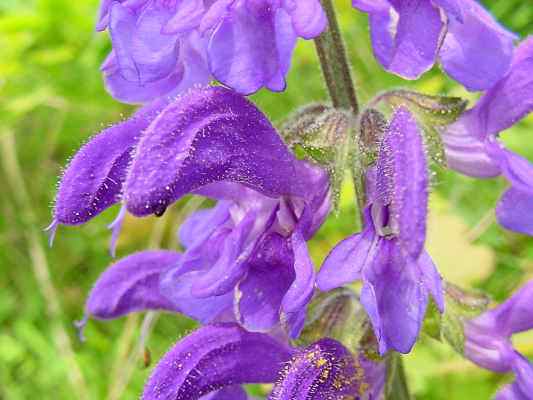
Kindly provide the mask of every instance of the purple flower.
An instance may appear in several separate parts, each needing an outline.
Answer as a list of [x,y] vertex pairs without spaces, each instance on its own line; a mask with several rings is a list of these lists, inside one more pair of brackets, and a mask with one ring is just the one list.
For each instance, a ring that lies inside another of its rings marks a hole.
[[[181,229],[181,240],[187,249],[182,257],[178,257],[169,265],[165,257],[157,268],[157,258],[150,261],[154,271],[149,288],[137,280],[146,268],[143,258],[151,254],[142,252],[139,259],[125,259],[138,290],[154,291],[172,302],[172,307],[161,307],[184,313],[202,322],[211,322],[227,311],[235,310],[235,318],[251,330],[267,331],[282,319],[293,336],[302,328],[306,306],[313,292],[315,273],[305,244],[320,226],[330,210],[329,178],[324,170],[294,157],[265,116],[243,96],[221,87],[192,90],[169,104],[150,122],[138,116],[97,136],[74,157],[61,182],[57,198],[52,227],[61,224],[73,225],[85,222],[106,208],[122,199],[124,205],[113,227],[113,247],[126,209],[136,216],[161,215],[167,207],[185,194],[194,193],[218,200],[217,207],[193,214]],[[116,311],[117,293],[112,285],[96,284],[88,303],[91,315],[91,304],[99,304],[99,317],[117,316],[137,308],[127,303],[129,296],[121,300],[120,312]]]
[[145,102],[160,96],[176,94],[196,84],[206,84],[213,77],[242,94],[252,93],[263,87],[276,91],[285,90],[285,77],[289,69],[293,49],[298,37],[308,39],[318,36],[326,27],[326,17],[318,0],[217,0],[213,1],[195,0],[137,0],[119,1],[103,0],[97,30],[109,29],[113,50],[102,67],[108,89],[115,98],[127,102]]
[[369,316],[379,343],[379,348],[381,355],[391,348],[403,353],[408,353],[416,341],[428,302],[428,292],[432,295],[440,310],[444,310],[441,278],[428,254],[424,250],[429,179],[427,162],[420,132],[411,114],[403,108],[399,108],[395,113],[383,137],[376,166],[367,172],[367,186],[368,198],[363,231],[340,242],[331,252],[325,261],[317,277],[318,286],[322,290],[329,290],[357,280],[363,280],[361,301]]
[[507,71],[511,61],[515,36],[500,26],[487,11],[474,0],[352,0],[353,7],[369,14],[369,21],[374,54],[385,69],[408,79],[415,79],[431,68],[438,59],[446,73],[470,90],[484,90],[496,83]]
[[465,356],[482,367],[499,373],[514,372],[516,379],[512,384],[505,387],[497,394],[496,399],[501,400],[527,400],[533,392],[533,365],[513,348],[511,338],[513,334],[533,329],[533,282],[532,280],[510,298],[499,306],[465,323]]
[[180,341],[166,354],[155,368],[145,387],[143,395],[143,400],[160,399],[177,400],[214,399],[247,399],[246,394],[240,385],[250,383],[276,383],[269,399],[273,400],[306,399],[310,398],[339,400],[348,396],[363,395],[384,381],[379,377],[375,384],[371,378],[375,377],[376,370],[381,378],[385,375],[383,363],[372,363],[362,364],[340,343],[332,339],[322,339],[306,348],[300,349],[290,347],[285,343],[266,334],[248,332],[236,324],[227,323],[202,327]]
[[533,235],[533,218],[529,217],[533,209],[533,165],[522,157],[506,149],[498,139],[499,133],[512,126],[533,110],[533,38],[528,38],[516,49],[511,67],[507,75],[483,95],[475,106],[469,110],[455,123],[449,127],[443,135],[447,159],[450,167],[466,175],[483,178],[487,178],[502,175],[510,182],[511,188],[506,191],[497,205],[496,212],[499,223],[508,229],[527,234]]

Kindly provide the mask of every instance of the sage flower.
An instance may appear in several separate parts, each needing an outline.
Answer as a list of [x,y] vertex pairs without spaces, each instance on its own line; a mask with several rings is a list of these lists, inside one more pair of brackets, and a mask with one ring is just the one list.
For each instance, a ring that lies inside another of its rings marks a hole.
[[469,110],[455,123],[448,127],[442,136],[444,141],[447,160],[449,167],[468,176],[487,178],[503,175],[509,182],[511,186],[502,196],[496,208],[496,215],[499,223],[508,229],[533,236],[533,219],[530,215],[533,210],[533,164],[521,156],[507,149],[499,139],[500,132],[510,128],[533,110],[533,38],[530,37],[517,47],[509,72],[495,85],[483,94],[475,106]]
[[495,84],[508,70],[513,52],[513,42],[517,37],[501,26],[476,0],[352,0],[353,7],[369,14],[369,22],[374,55],[385,69],[406,79],[416,79],[434,65],[438,60],[447,74],[470,90],[485,90]]
[[533,392],[533,365],[523,356],[514,349],[511,339],[513,334],[533,329],[533,281],[530,281],[502,304],[465,323],[465,356],[478,365],[486,369],[501,373],[513,372],[516,380],[511,384],[506,386],[497,393],[495,400],[527,400]]
[[183,400],[208,399],[247,399],[247,394],[239,385],[253,383],[275,383],[269,400],[318,399],[329,399],[336,400],[363,395],[373,387],[374,382],[369,380],[365,367],[379,369],[379,375],[384,377],[384,367],[381,363],[363,364],[340,343],[332,339],[324,338],[304,348],[293,348],[284,341],[266,334],[248,332],[238,325],[230,323],[223,323],[201,327],[175,344],[156,366],[144,389],[142,400],[163,399]]
[[360,302],[365,308],[372,324],[382,354],[391,349],[404,353],[409,352],[417,339],[430,293],[441,311],[444,307],[441,278],[430,257],[424,250],[429,181],[427,160],[420,131],[412,115],[404,108],[399,108],[395,112],[382,140],[376,165],[368,170],[366,179],[368,197],[364,224],[362,232],[346,238],[333,249],[324,262],[317,278],[318,287],[325,291],[358,280],[363,280]]

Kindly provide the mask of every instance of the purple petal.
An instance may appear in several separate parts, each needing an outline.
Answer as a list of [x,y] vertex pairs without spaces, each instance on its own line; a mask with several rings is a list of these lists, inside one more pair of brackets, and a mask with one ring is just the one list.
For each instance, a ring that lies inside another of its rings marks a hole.
[[429,1],[419,0],[397,2],[397,7],[393,8],[383,1],[373,5],[366,1],[353,1],[353,5],[364,10],[368,10],[373,50],[376,57],[385,69],[407,79],[415,79],[432,67],[435,61],[440,40],[444,27],[440,17],[440,10]]
[[286,240],[280,235],[273,233],[264,238],[258,245],[248,263],[248,274],[238,285],[236,289],[236,313],[241,324],[250,331],[267,331],[279,322],[282,300],[294,279],[294,272],[292,266],[293,256]]
[[319,0],[300,0],[298,1],[292,1],[290,6],[285,5],[286,10],[290,14],[295,33],[300,37],[307,39],[312,39],[321,34],[327,26],[327,18]]
[[226,201],[219,201],[214,208],[197,211],[188,216],[186,220],[182,224],[179,229],[179,234],[180,242],[189,250],[202,245],[214,232],[218,228],[230,218],[229,210],[230,210],[231,203]]
[[162,28],[173,14],[173,7],[169,7],[165,4],[153,1],[148,3],[137,15],[128,8],[116,2],[112,5],[110,11],[110,22],[109,29],[113,46],[122,76],[127,80],[143,84],[156,81],[165,78],[176,69],[179,52],[179,41],[177,35],[167,35],[161,33]]
[[497,161],[493,159],[487,150],[484,138],[484,131],[480,125],[476,114],[469,110],[456,122],[449,126],[442,135],[446,156],[448,166],[454,170],[469,176],[483,178],[496,177],[502,173]]
[[143,130],[148,126],[164,103],[160,100],[142,108],[132,117],[126,121],[104,130],[93,138],[78,151],[67,167],[60,181],[54,212],[54,220],[61,224],[74,225],[86,222],[101,212],[119,201],[128,166],[132,159],[131,154],[139,139]]
[[427,160],[420,130],[411,114],[405,108],[399,108],[395,112],[382,142],[377,163],[378,172],[376,185],[380,202],[384,205],[388,206],[393,230],[397,230],[397,238],[404,251],[416,261],[423,249],[425,240],[429,181]]
[[290,19],[284,10],[270,4],[251,4],[244,2],[233,4],[231,14],[222,19],[211,36],[208,51],[210,69],[215,78],[240,93],[247,94],[255,92],[265,85],[274,90],[283,90],[285,86],[284,78],[288,64],[287,56],[291,54],[296,41],[296,36],[290,24]]
[[161,275],[159,290],[173,305],[175,310],[204,324],[212,322],[232,308],[233,302],[233,293],[230,292],[220,296],[214,296],[206,298],[193,297],[191,290],[194,283],[200,279],[206,272],[202,270],[198,271],[182,271],[186,269],[179,265],[178,267],[167,271]]
[[533,69],[533,37],[530,37],[521,43],[516,49],[514,54],[513,61],[508,74],[490,89],[486,92],[471,111],[477,119],[481,130],[482,138],[499,133],[515,124],[526,115],[533,110],[533,76],[531,72]]
[[241,387],[236,385],[234,386],[229,386],[208,394],[200,398],[200,400],[247,400],[248,398],[246,391]]
[[303,326],[303,321],[302,316],[305,312],[305,308],[313,294],[316,276],[313,264],[311,260],[305,240],[298,228],[291,236],[291,244],[294,255],[294,279],[283,298],[281,309],[283,317],[287,323],[290,337],[294,338],[298,336]]
[[185,0],[178,5],[177,10],[163,28],[161,33],[165,34],[182,33],[189,31],[198,27],[206,11],[203,0]]
[[428,253],[424,250],[417,261],[420,276],[424,286],[432,296],[440,312],[443,313],[445,306],[442,278]]
[[390,240],[381,240],[379,250],[372,266],[365,269],[364,284],[361,293],[361,302],[369,315],[379,346],[379,351],[383,355],[390,349],[403,353],[409,353],[417,339],[426,308],[428,299],[427,289],[420,284],[421,274],[416,264],[409,263],[401,253],[394,242]]
[[496,208],[496,214],[498,223],[507,229],[528,235],[533,236],[533,219],[532,215],[533,207],[533,194],[530,192],[526,192],[512,188],[507,190],[500,199]]
[[86,309],[89,315],[99,319],[109,319],[116,318],[131,312],[148,310],[153,309],[177,311],[170,301],[159,292],[159,280],[161,274],[178,263],[181,256],[179,253],[171,251],[144,251],[126,257],[113,264],[101,275],[91,291],[86,304]]
[[247,332],[236,324],[220,324],[200,328],[181,340],[163,357],[155,368],[144,389],[142,400],[195,400],[208,393],[224,387],[247,383],[269,383],[274,381],[280,368],[291,356],[290,350],[267,335]]
[[120,70],[115,52],[112,52],[101,67],[106,84],[106,88],[114,98],[127,103],[142,103],[161,96],[169,96],[180,93],[196,85],[204,85],[208,83],[210,79],[210,74],[208,70],[205,52],[205,39],[201,38],[196,32],[191,32],[187,37],[183,37],[180,42],[181,43],[179,59],[174,69],[165,76],[150,82],[141,82],[138,80],[129,80],[125,79]]
[[201,297],[220,296],[232,290],[237,282],[242,278],[246,270],[248,263],[248,258],[251,254],[258,239],[250,238],[256,217],[255,213],[252,212],[247,214],[231,232],[224,241],[223,248],[215,264],[204,274],[198,278],[192,287],[192,293],[197,297]]
[[351,236],[340,242],[329,254],[322,265],[317,277],[317,285],[320,290],[327,291],[361,279],[361,274],[366,264],[373,259],[375,255],[376,247],[375,243],[376,235],[372,229],[365,229],[362,233]]
[[280,377],[274,388],[268,400],[292,400],[325,399],[339,400],[354,397],[360,393],[360,382],[357,378],[358,369],[351,353],[340,343],[332,339],[327,338],[320,340],[294,355],[289,364],[281,372]]
[[443,68],[449,75],[470,90],[484,90],[491,87],[504,76],[510,67],[514,46],[513,41],[517,37],[502,28],[485,9],[474,0],[462,0],[462,21],[455,18],[448,19],[448,30],[439,54]]
[[490,141],[490,139],[486,145],[488,154],[496,161],[498,162],[502,173],[511,184],[513,188],[533,194],[533,164],[523,157],[504,148],[502,144],[497,141]]
[[533,318],[531,318],[533,307],[533,281],[530,281],[503,303],[497,307],[483,314],[474,320],[476,324],[484,326],[492,330],[495,335],[510,337],[512,334],[528,330],[533,329]]
[[267,196],[275,197],[285,194],[305,193],[305,183],[300,182],[296,173],[296,161],[265,116],[245,98],[230,90],[220,87],[190,90],[191,91],[168,106],[148,128],[138,147],[138,155],[132,165],[126,182],[125,197],[128,210],[135,215],[140,216],[151,214],[166,207],[184,194],[216,181],[234,181],[254,189]]

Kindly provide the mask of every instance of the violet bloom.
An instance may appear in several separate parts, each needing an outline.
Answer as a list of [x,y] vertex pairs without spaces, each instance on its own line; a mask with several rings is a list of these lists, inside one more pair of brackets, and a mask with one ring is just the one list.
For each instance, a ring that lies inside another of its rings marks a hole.
[[441,278],[428,254],[424,250],[429,181],[427,160],[420,131],[410,113],[405,108],[399,108],[395,112],[382,140],[376,165],[367,172],[367,186],[368,198],[363,231],[340,242],[327,257],[317,277],[318,288],[328,290],[358,280],[364,281],[360,299],[369,316],[382,354],[391,349],[408,354],[417,339],[430,293],[441,311],[443,310],[443,299]]
[[496,83],[508,70],[512,56],[514,35],[501,27],[485,9],[474,0],[352,0],[353,7],[369,14],[369,20],[373,50],[376,57],[385,69],[407,79],[415,79],[431,68],[438,59],[446,73],[470,90],[484,90]]
[[510,298],[497,307],[465,323],[465,356],[475,363],[484,368],[501,373],[513,372],[515,376],[515,381],[498,392],[496,400],[529,400],[533,391],[533,365],[513,348],[511,338],[513,334],[533,329],[533,282],[532,280]]
[[383,384],[385,373],[383,363],[370,363],[362,364],[340,343],[332,339],[324,338],[303,349],[293,348],[281,341],[266,334],[248,332],[236,324],[226,323],[202,327],[181,340],[163,357],[155,368],[144,389],[142,400],[191,400],[202,399],[233,400],[248,399],[246,392],[239,385],[254,383],[275,383],[274,389],[268,398],[272,400],[325,399],[339,400],[349,397],[358,397]]
[[533,38],[528,38],[516,49],[511,67],[507,75],[484,94],[473,108],[469,110],[455,123],[447,128],[443,136],[448,163],[451,168],[469,176],[487,178],[503,175],[511,184],[511,188],[506,191],[497,205],[496,212],[498,222],[508,229],[533,236],[533,219],[530,215],[533,211],[533,165],[524,158],[506,149],[498,139],[499,133],[512,126],[533,110]]
[[308,39],[316,37],[326,28],[326,17],[318,0],[210,0],[175,0],[171,1],[147,0],[118,1],[103,0],[97,30],[109,29],[113,50],[102,67],[108,89],[115,98],[127,102],[145,102],[159,96],[179,93],[195,84],[206,84],[213,77],[226,85],[243,94],[250,94],[264,87],[274,91],[285,90],[285,77],[289,69],[293,50],[298,37]]
[[[292,335],[296,335],[303,323],[306,305],[313,293],[315,273],[305,243],[320,226],[330,209],[328,173],[318,167],[296,159],[283,142],[266,117],[243,96],[220,86],[193,90],[165,106],[149,124],[145,118],[149,113],[145,110],[133,119],[101,133],[81,149],[66,170],[59,187],[54,214],[53,230],[59,224],[73,225],[84,223],[111,205],[123,201],[123,207],[115,223],[113,239],[114,244],[126,209],[135,216],[161,215],[167,207],[186,194],[201,194],[220,201],[214,209],[201,211],[191,216],[181,230],[181,239],[188,251],[169,265],[165,260],[157,269],[157,279],[161,279],[161,292],[173,302],[171,309],[182,312],[203,322],[213,321],[222,313],[235,308],[236,318],[252,330],[267,330],[282,318]],[[97,285],[88,304],[100,303],[98,314],[87,310],[96,317],[105,317],[116,301],[115,294],[109,285]],[[136,285],[137,290],[153,291],[154,284],[150,280],[150,288]],[[131,266],[140,270],[147,268],[142,262]],[[124,304],[126,312],[132,307]]]

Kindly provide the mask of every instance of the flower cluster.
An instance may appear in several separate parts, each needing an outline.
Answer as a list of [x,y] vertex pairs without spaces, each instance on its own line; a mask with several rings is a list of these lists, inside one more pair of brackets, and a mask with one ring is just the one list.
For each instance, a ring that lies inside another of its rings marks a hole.
[[[52,240],[58,225],[82,225],[116,203],[122,206],[112,226],[112,255],[125,214],[162,216],[167,208],[186,195],[208,197],[212,206],[191,213],[178,229],[183,251],[165,250],[141,251],[118,260],[99,277],[86,302],[86,318],[113,319],[135,311],[158,310],[188,315],[202,326],[176,343],[155,368],[144,389],[143,399],[246,399],[245,383],[273,383],[269,400],[382,399],[387,375],[396,373],[390,362],[396,353],[409,353],[418,339],[425,317],[432,312],[450,318],[443,280],[425,247],[433,151],[445,153],[448,168],[480,178],[502,175],[511,183],[495,210],[500,224],[509,229],[533,235],[533,165],[505,148],[497,136],[533,110],[533,38],[514,47],[515,36],[504,30],[474,0],[353,0],[353,6],[369,14],[374,53],[386,69],[412,80],[430,68],[438,57],[447,73],[470,90],[485,90],[477,104],[466,112],[463,100],[396,92],[393,110],[374,110],[388,94],[378,96],[362,117],[321,104],[304,108],[290,120],[281,136],[265,115],[244,96],[265,87],[278,92],[283,89],[296,38],[313,39],[326,29],[327,17],[318,0],[103,0],[97,29],[109,29],[114,48],[102,67],[109,91],[120,101],[147,103],[129,119],[101,132],[84,145],[72,159],[60,181],[50,231]],[[497,308],[472,318],[451,315],[461,322],[463,355],[482,367],[498,372],[515,372],[516,380],[497,394],[498,399],[528,399],[533,391],[533,366],[511,346],[510,335],[533,327],[532,305],[533,287],[531,283]],[[307,246],[334,207],[336,188],[346,165],[352,167],[362,220],[362,230],[335,245],[317,273]],[[206,86],[213,77],[226,86]],[[331,91],[344,85],[328,82]],[[354,144],[352,126],[360,131]],[[350,285],[361,280],[360,291]],[[311,319],[309,309],[321,311]]]
[[253,93],[263,87],[276,91],[284,90],[286,85],[285,78],[290,66],[291,56],[298,38],[310,39],[319,35],[326,27],[326,17],[318,0],[139,0],[102,0],[97,30],[109,29],[113,49],[101,67],[109,92],[118,100],[135,103],[146,102],[161,96],[178,94],[196,84],[205,85],[213,78],[243,94]]

